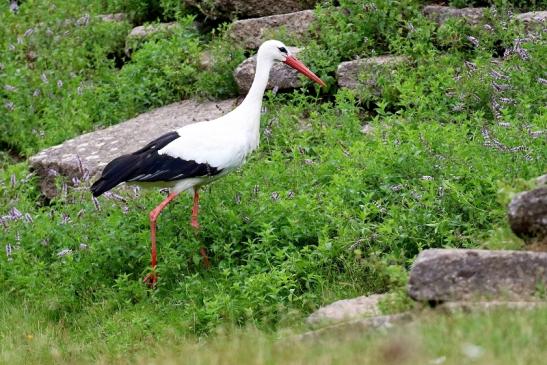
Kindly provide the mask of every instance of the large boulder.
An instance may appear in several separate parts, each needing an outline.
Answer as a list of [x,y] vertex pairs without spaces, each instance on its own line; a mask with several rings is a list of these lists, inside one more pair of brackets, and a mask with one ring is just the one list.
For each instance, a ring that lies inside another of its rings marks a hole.
[[247,49],[255,49],[259,47],[261,43],[271,38],[274,32],[281,30],[285,31],[291,35],[291,37],[302,38],[308,33],[311,24],[315,18],[313,9],[284,14],[235,21],[230,27],[228,34],[230,38]]
[[[272,89],[276,88],[280,90],[296,88],[300,87],[302,84],[297,71],[283,63],[278,62],[274,64],[270,72],[269,80],[267,85],[267,89]],[[238,86],[240,94],[244,95],[249,91],[254,78],[256,66],[256,54],[255,56],[248,58],[239,65],[234,72],[234,77]],[[290,52],[294,55],[297,55],[300,51],[300,49],[293,47],[288,47]]]
[[196,8],[206,16],[213,19],[226,19],[245,18],[262,17],[271,15],[289,13],[313,8],[318,1],[316,0],[210,0],[206,1],[194,0],[184,0],[185,3]]
[[393,69],[409,61],[407,57],[401,56],[384,55],[384,56],[373,57],[349,61],[340,63],[336,71],[336,78],[339,86],[351,89],[356,89],[362,86],[369,88],[376,94],[380,92],[377,87],[377,77],[382,73],[388,72]]
[[133,152],[155,138],[172,130],[194,122],[214,119],[232,110],[236,105],[235,98],[218,102],[200,102],[193,100],[188,100],[162,107],[140,115],[125,122],[100,130],[79,136],[64,143],[44,150],[30,158],[31,169],[35,170],[40,178],[42,192],[50,198],[56,195],[55,177],[59,175],[65,177],[69,182],[99,173],[106,164],[117,156]]
[[528,243],[547,243],[547,185],[530,191],[520,193],[514,197],[508,206],[508,217],[511,228],[518,237],[523,238]]
[[420,253],[411,269],[408,287],[408,293],[414,300],[429,302],[464,301],[479,299],[478,298],[521,301],[535,299],[539,288],[547,288],[547,252],[511,251],[500,250],[496,251],[465,249],[429,249]]
[[456,18],[457,19],[464,19],[468,24],[473,25],[479,24],[483,20],[485,13],[486,8],[456,8],[444,6],[430,5],[423,8],[423,14],[430,19],[434,21],[440,25],[446,22],[447,20]]

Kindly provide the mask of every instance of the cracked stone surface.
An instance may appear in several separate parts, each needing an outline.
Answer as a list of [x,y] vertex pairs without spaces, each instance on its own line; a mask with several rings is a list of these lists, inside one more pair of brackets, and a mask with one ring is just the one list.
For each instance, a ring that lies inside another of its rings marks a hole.
[[[302,84],[297,71],[283,63],[278,62],[274,64],[270,72],[269,80],[267,85],[267,89],[272,89],[276,87],[280,90],[284,89],[299,88]],[[245,60],[238,66],[234,72],[234,77],[238,86],[240,94],[247,94],[253,81],[256,67],[256,55]],[[300,48],[288,47],[289,51],[294,55],[296,55],[300,52]]]
[[415,261],[410,272],[408,290],[409,296],[418,301],[431,301],[436,302],[477,300],[483,298],[490,300],[513,300],[518,301],[535,300],[538,287],[547,287],[547,252],[537,252],[498,250],[494,251],[469,249],[429,249],[421,252]]
[[385,297],[385,295],[376,294],[374,295],[357,297],[352,299],[340,300],[323,307],[314,312],[307,318],[306,322],[313,325],[332,322],[337,322],[363,317],[380,316],[381,312],[379,308],[379,301]]
[[277,14],[282,14],[304,10],[313,8],[318,1],[316,0],[210,0],[206,1],[198,0],[184,0],[185,3],[196,8],[206,16],[213,19],[225,19],[262,17]]
[[293,37],[301,37],[307,34],[311,24],[315,18],[314,10],[305,10],[303,11],[269,16],[265,17],[234,21],[230,27],[228,34],[230,38],[247,49],[256,49],[265,41],[271,38],[271,34],[276,30],[283,29]]
[[482,21],[485,14],[486,8],[456,8],[444,6],[432,5],[423,7],[423,14],[430,19],[436,22],[440,25],[444,23],[448,20],[452,18],[460,18],[466,20],[469,24],[474,25],[478,24]]
[[385,56],[372,57],[339,63],[336,73],[336,78],[339,86],[351,89],[357,89],[361,84],[371,88],[375,93],[379,92],[376,87],[377,77],[379,73],[388,71],[408,61],[408,58],[401,56],[383,55]]
[[81,179],[85,175],[93,176],[101,171],[104,166],[114,158],[120,155],[133,152],[153,139],[165,133],[191,123],[218,118],[236,107],[236,98],[217,102],[199,102],[195,100],[187,100],[162,107],[140,115],[123,123],[82,135],[56,146],[51,147],[40,152],[30,158],[31,169],[37,172],[40,179],[42,192],[48,197],[54,197],[57,193],[55,186],[55,176],[60,175],[66,177],[69,181],[73,178]]

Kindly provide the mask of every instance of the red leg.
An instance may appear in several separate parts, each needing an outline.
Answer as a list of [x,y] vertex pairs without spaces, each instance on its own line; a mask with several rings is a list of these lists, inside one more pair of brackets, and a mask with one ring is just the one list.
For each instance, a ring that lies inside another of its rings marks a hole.
[[199,205],[199,188],[194,188],[194,195],[193,206],[192,211],[191,224],[193,228],[198,229],[200,228],[198,221]]
[[155,285],[157,281],[157,277],[155,271],[157,263],[156,237],[156,222],[157,218],[161,212],[168,204],[171,201],[177,196],[177,193],[170,193],[167,198],[163,201],[155,208],[149,214],[151,230],[151,260],[152,272],[147,275],[143,281],[151,287]]
[[[195,187],[197,188],[194,188],[194,202],[192,212],[191,226],[197,231],[200,227],[199,222],[198,224],[199,202],[199,188]],[[203,263],[206,268],[210,268],[210,264],[209,259],[207,255],[207,251],[205,247],[201,247],[200,250],[200,255],[201,255],[203,259]]]

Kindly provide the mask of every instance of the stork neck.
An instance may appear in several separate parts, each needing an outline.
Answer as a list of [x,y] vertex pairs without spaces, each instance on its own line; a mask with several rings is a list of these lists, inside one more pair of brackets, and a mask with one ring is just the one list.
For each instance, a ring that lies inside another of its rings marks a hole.
[[270,70],[273,65],[273,61],[260,57],[260,53],[257,57],[257,61],[254,79],[250,89],[242,104],[248,107],[257,107],[260,111],[263,96],[268,82]]

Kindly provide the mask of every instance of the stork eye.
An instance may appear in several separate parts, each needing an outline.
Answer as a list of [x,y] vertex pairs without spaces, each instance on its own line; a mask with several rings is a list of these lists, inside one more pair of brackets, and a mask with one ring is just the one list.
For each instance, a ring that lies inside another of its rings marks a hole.
[[278,49],[283,53],[288,54],[288,53],[285,47],[279,47]]

